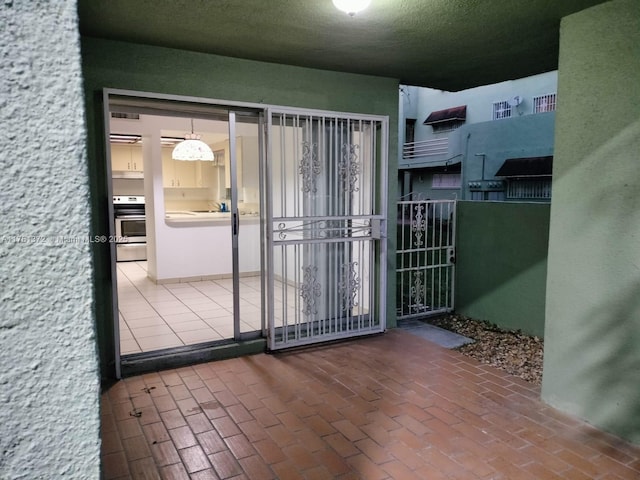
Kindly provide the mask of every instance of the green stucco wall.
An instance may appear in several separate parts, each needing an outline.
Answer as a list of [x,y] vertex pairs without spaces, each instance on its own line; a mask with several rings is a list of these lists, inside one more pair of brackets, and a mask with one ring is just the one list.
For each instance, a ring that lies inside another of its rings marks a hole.
[[99,380],[95,338],[96,334],[91,284],[93,270],[90,251],[90,210],[86,199],[89,193],[79,39],[77,29],[77,6],[74,0],[53,2],[4,1],[0,6],[0,125],[0,330],[0,479],[100,479],[100,447]]
[[[553,155],[554,151],[554,136],[555,112],[549,112],[466,125],[453,132],[450,139],[450,156],[462,154],[462,172],[463,190],[460,198],[469,199],[470,193],[467,185],[468,181],[484,179],[496,179],[495,175],[506,159],[511,158],[544,156]],[[483,175],[483,157],[479,155],[484,153],[484,178]]]
[[[258,62],[185,51],[82,37],[81,41],[88,119],[90,158],[89,167],[92,191],[93,229],[101,234],[108,228],[106,184],[101,127],[102,104],[100,95],[103,88],[114,88],[225,100],[368,114],[387,115],[389,119],[389,172],[395,172],[390,176],[388,194],[390,211],[395,212],[398,128],[398,81],[394,79],[326,71]],[[112,359],[111,281],[108,250],[99,244],[94,251],[96,270],[96,298],[99,315],[100,340],[103,375],[110,376]],[[395,261],[390,254],[387,259],[389,292],[395,292]],[[390,326],[395,326],[395,300],[391,294],[388,302],[387,321]],[[389,224],[389,238],[395,238],[395,225]]]
[[521,331],[541,337],[544,333],[545,289],[547,269],[547,254],[549,219],[549,205],[529,203],[481,202],[459,201],[457,207],[455,309],[457,313],[494,323],[503,328]]
[[640,7],[637,0],[615,0],[567,17],[562,20],[559,65],[559,108],[557,113],[546,310],[546,337],[542,396],[549,404],[583,418],[597,426],[640,444]]

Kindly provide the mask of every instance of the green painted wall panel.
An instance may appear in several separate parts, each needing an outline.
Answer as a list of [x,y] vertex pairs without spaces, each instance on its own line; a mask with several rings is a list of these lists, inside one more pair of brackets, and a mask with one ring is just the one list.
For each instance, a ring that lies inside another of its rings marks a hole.
[[[398,79],[351,74],[272,64],[158,47],[82,37],[81,41],[89,143],[88,147],[93,217],[93,231],[99,234],[106,233],[108,227],[107,208],[107,183],[104,162],[102,124],[102,88],[112,88],[225,100],[368,114],[385,115],[389,117],[389,167],[390,177],[388,193],[390,211],[395,212],[398,128]],[[95,269],[96,304],[103,376],[110,376],[113,362],[111,324],[111,283],[108,245],[94,244],[93,256]],[[386,259],[389,292],[395,292],[395,257],[391,252]],[[387,321],[390,327],[395,326],[395,299],[392,294],[388,300]],[[395,238],[395,224],[389,223],[389,238]]]
[[[455,149],[450,148],[452,154],[462,154],[462,172],[463,187],[462,199],[470,199],[470,192],[466,182],[483,179],[505,179],[494,176],[506,159],[511,158],[545,156],[554,154],[554,134],[555,112],[550,112],[466,125],[461,127],[452,133],[450,140]],[[483,170],[483,158],[480,154],[484,154],[484,173]]]
[[549,214],[549,205],[529,203],[483,202],[459,201],[457,208],[456,291],[455,312],[494,323],[505,329],[521,330],[526,333],[540,336],[544,335],[545,290],[547,267],[546,261],[548,240]]
[[551,214],[546,312],[546,335],[543,386],[542,393],[544,400],[556,407],[581,417],[597,426],[640,444],[640,10],[637,0],[615,0],[570,16],[562,20],[559,68],[559,107],[556,120],[556,141]]

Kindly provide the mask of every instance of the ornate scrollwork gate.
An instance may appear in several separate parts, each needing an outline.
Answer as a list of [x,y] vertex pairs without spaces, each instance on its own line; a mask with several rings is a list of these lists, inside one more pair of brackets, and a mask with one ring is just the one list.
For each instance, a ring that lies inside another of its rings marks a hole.
[[433,315],[452,311],[454,307],[455,222],[456,202],[452,200],[430,200],[425,201],[398,201],[398,211],[396,277],[396,303],[398,318],[403,318]]
[[273,350],[361,335],[382,332],[385,328],[386,271],[385,266],[386,249],[387,121],[385,117],[359,116],[290,110],[270,110],[268,115],[266,181],[267,229],[268,347]]

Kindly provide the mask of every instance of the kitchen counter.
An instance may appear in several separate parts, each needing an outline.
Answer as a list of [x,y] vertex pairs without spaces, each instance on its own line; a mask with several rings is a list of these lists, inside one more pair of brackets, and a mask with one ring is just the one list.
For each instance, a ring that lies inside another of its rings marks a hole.
[[[189,211],[167,211],[165,215],[165,223],[170,226],[181,227],[214,226],[224,226],[230,224],[231,216],[231,212],[211,212]],[[259,219],[259,214],[240,214],[240,223],[258,223]]]
[[[204,278],[208,279],[229,276],[233,270],[232,255],[234,239],[231,227],[233,215],[229,212],[189,211],[175,209],[163,212],[164,220],[155,221],[156,232],[160,232],[155,239],[156,276],[154,280],[165,282],[183,281],[187,279]],[[239,216],[238,246],[239,250],[239,273],[254,273],[260,271],[260,215],[247,213]]]

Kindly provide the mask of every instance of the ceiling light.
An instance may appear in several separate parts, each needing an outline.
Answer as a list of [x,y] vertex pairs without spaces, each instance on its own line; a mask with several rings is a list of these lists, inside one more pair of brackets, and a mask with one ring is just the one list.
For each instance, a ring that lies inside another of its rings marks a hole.
[[161,139],[161,146],[169,147],[171,146],[172,147],[181,142],[185,140],[185,138],[183,137],[172,137],[162,136]]
[[212,150],[207,144],[200,140],[200,135],[195,134],[193,130],[193,119],[191,119],[191,133],[185,135],[185,140],[177,144],[173,150],[172,157],[174,160],[187,161],[196,161],[198,160],[213,161],[214,157]]
[[124,134],[110,133],[110,143],[114,143],[135,144],[141,142],[142,138],[141,135],[129,134]]
[[349,15],[352,16],[368,7],[372,0],[333,0],[334,6],[340,10],[345,12]]

